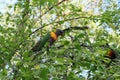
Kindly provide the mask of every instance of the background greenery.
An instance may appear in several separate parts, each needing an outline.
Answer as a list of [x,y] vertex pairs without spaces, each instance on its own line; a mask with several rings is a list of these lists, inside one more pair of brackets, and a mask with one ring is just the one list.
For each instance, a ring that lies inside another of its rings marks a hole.
[[[120,64],[119,60],[116,62],[112,63],[110,67],[106,68],[106,64],[103,64],[102,61],[109,62],[110,60],[105,58],[104,56],[108,49],[105,46],[107,42],[112,48],[119,50],[120,48],[120,11],[116,2],[116,0],[60,0],[17,0],[15,4],[8,4],[5,8],[6,11],[0,13],[0,70],[0,79],[3,80],[120,80],[120,68],[119,64]],[[35,56],[33,55],[36,54],[32,52],[31,49],[39,39],[43,37],[48,31],[54,31],[57,29],[65,29],[71,27],[80,26],[80,27],[84,26],[88,26],[90,28],[86,30],[71,30],[66,32],[64,36],[59,37],[55,43],[50,49],[48,53],[45,46],[42,51],[41,51],[34,62],[29,55]]]

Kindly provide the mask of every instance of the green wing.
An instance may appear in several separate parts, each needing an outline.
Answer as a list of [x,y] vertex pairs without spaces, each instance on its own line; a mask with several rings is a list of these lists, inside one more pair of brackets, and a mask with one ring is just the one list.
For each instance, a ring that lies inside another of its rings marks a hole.
[[36,44],[32,49],[33,52],[36,52],[42,50],[42,49],[46,43],[50,38],[50,32],[48,32],[43,38],[36,43]]

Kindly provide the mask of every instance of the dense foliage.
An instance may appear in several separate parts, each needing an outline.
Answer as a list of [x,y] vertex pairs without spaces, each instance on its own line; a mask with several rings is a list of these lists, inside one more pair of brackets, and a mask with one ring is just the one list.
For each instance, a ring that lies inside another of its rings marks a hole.
[[[118,59],[114,62],[112,62],[110,66],[106,68],[106,63],[109,63],[110,59],[104,57],[108,50],[107,43],[112,48],[119,51],[120,47],[120,11],[115,0],[87,0],[89,1],[83,0],[19,0],[14,4],[10,4],[5,7],[6,11],[0,14],[0,55],[1,53],[0,60],[0,79],[3,80],[120,80],[120,60]],[[83,30],[75,30],[71,29],[65,32],[64,36],[60,36],[53,46],[52,45],[48,51],[45,45],[40,52],[32,52],[31,49],[39,39],[41,39],[44,35],[50,31],[54,31],[57,29],[61,29],[63,30],[70,27],[77,27],[82,27],[87,26],[90,28]],[[37,54],[35,60],[31,59]]]

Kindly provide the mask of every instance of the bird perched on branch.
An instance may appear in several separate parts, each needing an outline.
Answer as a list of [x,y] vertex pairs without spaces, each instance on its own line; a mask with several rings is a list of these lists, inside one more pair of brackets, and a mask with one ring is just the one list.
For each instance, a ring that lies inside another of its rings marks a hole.
[[106,57],[110,59],[110,62],[105,66],[108,67],[109,67],[112,62],[116,60],[114,59],[120,59],[120,55],[118,51],[113,49],[109,47],[110,48],[107,52],[105,56]]
[[[42,39],[37,42],[35,46],[31,49],[31,51],[36,52],[38,52],[42,50],[47,42],[50,43],[47,45],[47,49],[49,49],[49,47],[53,45],[53,44],[61,34],[62,36],[66,31],[75,30],[85,30],[89,28],[88,26],[82,26],[84,27],[76,26],[74,27],[70,27],[63,30],[57,29],[56,32],[48,32]],[[31,57],[33,57],[32,60],[35,60],[36,58],[39,54],[39,53],[36,54]],[[35,33],[34,31],[33,33]],[[37,30],[36,29],[36,31],[37,31]]]
[[56,41],[59,36],[64,34],[66,31],[73,30],[84,30],[88,29],[88,26],[78,27],[80,26],[76,26],[74,27],[70,27],[63,30],[57,29],[56,32],[49,32],[41,39],[43,40],[39,40],[36,44],[31,50],[34,52],[36,52],[42,50],[42,49],[48,40],[49,42],[49,43],[48,47],[52,46],[55,41]]
[[34,52],[36,52],[42,50],[42,49],[46,43],[46,42],[50,42],[49,43],[48,47],[52,46],[55,41],[56,41],[59,36],[64,34],[64,31],[59,29],[57,29],[56,32],[49,32],[41,39],[43,40],[39,40],[36,44],[31,50]]
[[105,56],[106,57],[110,59],[115,59],[116,57],[116,52],[114,50],[110,49],[109,52],[108,50]]

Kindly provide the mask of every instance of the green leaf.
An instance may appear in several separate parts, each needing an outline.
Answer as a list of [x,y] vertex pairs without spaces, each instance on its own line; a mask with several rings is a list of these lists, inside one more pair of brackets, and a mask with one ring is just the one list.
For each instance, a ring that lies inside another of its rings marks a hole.
[[40,77],[44,80],[48,80],[48,72],[49,72],[48,68],[41,68]]

